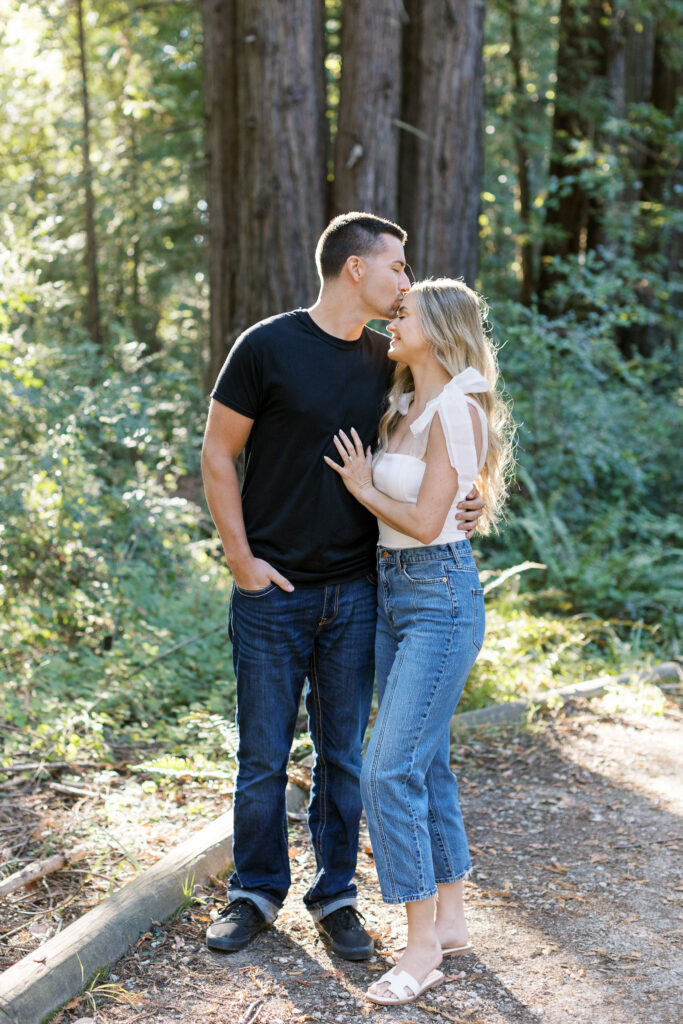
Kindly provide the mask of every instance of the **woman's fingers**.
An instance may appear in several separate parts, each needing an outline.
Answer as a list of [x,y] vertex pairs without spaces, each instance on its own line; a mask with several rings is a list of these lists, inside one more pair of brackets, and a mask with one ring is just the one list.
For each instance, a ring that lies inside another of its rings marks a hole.
[[344,467],[334,462],[332,459],[325,455],[323,458],[327,465],[341,475],[345,474],[344,473]]
[[[345,446],[348,456],[351,457],[355,456],[357,453],[355,445],[345,432],[341,428],[339,431],[339,436],[342,440]],[[356,432],[352,427],[352,434]]]
[[347,449],[337,435],[334,435],[333,440],[336,448],[343,460],[346,461],[348,460],[349,456]]
[[363,445],[360,437],[358,433],[355,428],[351,428],[351,436],[354,444],[355,454],[359,456],[360,458],[364,458],[365,456]]
[[343,467],[336,464],[326,456],[324,456],[325,461],[339,472],[343,474],[345,470],[349,468],[354,459],[358,458],[364,462],[369,462],[371,459],[371,450],[368,445],[367,453],[363,448],[362,442],[355,428],[351,428],[352,439],[340,428],[338,434],[333,436],[333,442],[343,462]]

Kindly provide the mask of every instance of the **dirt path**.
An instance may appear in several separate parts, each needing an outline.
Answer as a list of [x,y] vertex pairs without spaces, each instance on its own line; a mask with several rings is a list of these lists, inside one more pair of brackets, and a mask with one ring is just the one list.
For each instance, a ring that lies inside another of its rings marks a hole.
[[[97,1022],[167,1024],[280,1024],[373,1022],[491,1024],[677,1024],[683,1018],[683,921],[680,913],[683,794],[681,787],[683,716],[676,706],[663,716],[606,717],[583,704],[532,734],[506,730],[468,740],[458,750],[456,765],[475,866],[468,888],[469,920],[476,952],[444,963],[447,983],[427,993],[419,1003],[386,1011],[363,1000],[363,990],[384,966],[384,957],[403,937],[402,910],[381,905],[366,834],[360,843],[359,870],[362,909],[380,952],[370,964],[348,964],[329,955],[316,936],[299,900],[312,877],[312,858],[301,822],[293,822],[290,853],[295,885],[274,929],[262,934],[250,949],[228,956],[209,953],[202,943],[210,906],[220,889],[205,893],[209,906],[196,906],[143,940],[116,967],[108,982],[114,986],[95,1010],[82,998],[55,1019],[62,1024],[86,1018]],[[116,1002],[129,992],[133,1005]]]

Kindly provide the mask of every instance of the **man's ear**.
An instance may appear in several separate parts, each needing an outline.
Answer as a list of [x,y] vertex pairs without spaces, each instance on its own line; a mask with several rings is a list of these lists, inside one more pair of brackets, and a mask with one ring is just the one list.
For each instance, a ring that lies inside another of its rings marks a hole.
[[347,260],[345,266],[347,271],[350,275],[352,280],[356,282],[360,281],[364,273],[364,262],[360,256],[352,255]]

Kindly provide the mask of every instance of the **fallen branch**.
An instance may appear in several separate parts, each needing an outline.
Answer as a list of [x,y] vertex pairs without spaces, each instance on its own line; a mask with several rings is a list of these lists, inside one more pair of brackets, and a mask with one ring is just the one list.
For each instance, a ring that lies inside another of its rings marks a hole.
[[545,564],[526,561],[525,562],[511,567],[496,575],[495,574],[496,570],[484,571],[481,574],[482,583],[490,574],[496,577],[486,584],[483,589],[485,595],[502,584],[510,578],[531,569],[544,569],[548,567]]
[[11,774],[29,771],[42,771],[49,772],[78,767],[88,767],[92,768],[105,766],[106,762],[78,761],[57,761],[55,762],[25,762],[7,766],[0,768],[0,774]]
[[0,897],[8,895],[12,892],[64,867],[69,866],[82,858],[86,852],[85,847],[77,847],[67,853],[60,853],[28,865],[0,883]]
[[101,794],[92,790],[87,790],[79,787],[52,782],[48,783],[48,787],[60,793],[90,798],[98,798]]

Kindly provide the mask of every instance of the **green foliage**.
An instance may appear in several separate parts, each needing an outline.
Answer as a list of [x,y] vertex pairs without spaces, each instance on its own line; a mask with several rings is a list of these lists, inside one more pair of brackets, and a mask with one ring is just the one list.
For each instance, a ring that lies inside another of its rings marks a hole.
[[670,350],[661,350],[651,357],[624,359],[614,340],[620,325],[654,317],[652,311],[636,304],[612,268],[598,268],[594,261],[568,269],[565,286],[573,295],[572,309],[552,320],[516,304],[496,304],[497,331],[505,341],[500,360],[507,388],[514,397],[514,414],[519,426],[518,492],[512,498],[507,526],[493,546],[496,564],[506,564],[511,556],[539,560],[548,567],[541,581],[549,607],[586,611],[628,625],[645,623],[652,643],[675,654],[682,602],[679,498],[683,481],[675,437],[680,414],[675,360]]
[[627,686],[615,684],[608,687],[607,691],[596,703],[597,708],[603,713],[609,715],[619,714],[660,715],[665,713],[667,706],[667,699],[657,686],[645,683],[637,683]]
[[103,753],[112,730],[126,729],[129,738],[141,740],[195,703],[225,713],[233,701],[225,625],[229,577],[212,540],[206,540],[198,508],[176,494],[177,478],[196,471],[203,406],[191,351],[179,341],[172,356],[148,356],[135,340],[121,333],[109,356],[97,353],[74,326],[64,330],[60,321],[69,311],[67,290],[39,280],[39,273],[23,263],[19,246],[0,253],[8,273],[3,280],[0,321],[13,327],[0,333],[0,476],[3,482],[5,514],[1,530],[3,559],[0,592],[0,670],[3,687],[3,716],[10,730],[8,749],[31,745],[45,755],[68,759]]
[[[84,5],[88,88],[91,114],[91,147],[102,318],[115,338],[119,330],[152,348],[159,347],[166,311],[178,302],[174,290],[183,278],[183,302],[196,303],[204,286],[204,238],[207,221],[203,163],[200,12],[194,3],[148,4],[137,9],[125,0]],[[85,289],[82,157],[83,121],[74,5],[50,0],[37,5],[7,0],[0,26],[0,98],[4,110],[12,112],[0,125],[0,151],[4,152],[2,206],[9,212],[21,237],[32,235],[52,251],[42,270],[44,281],[70,282],[75,296]],[[70,312],[77,324],[82,322],[80,303]]]

